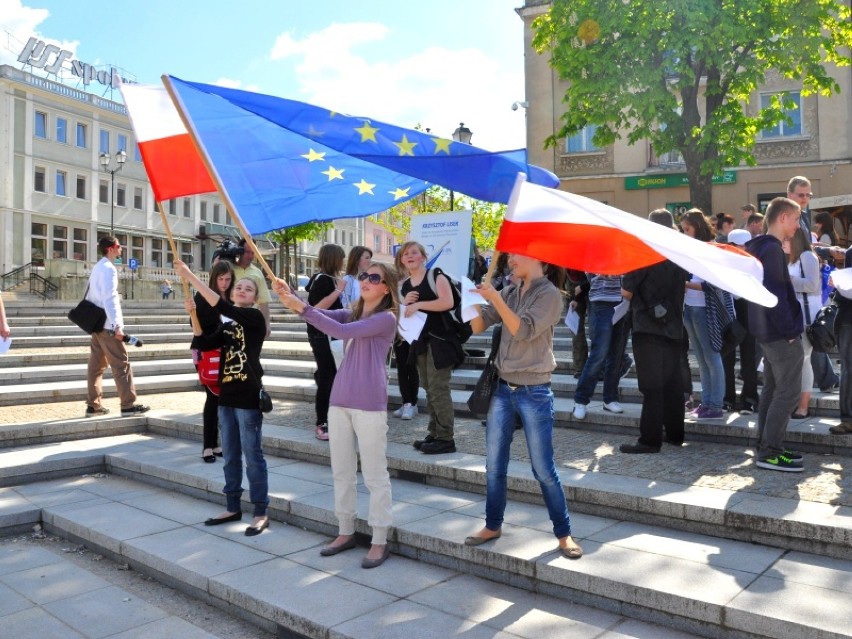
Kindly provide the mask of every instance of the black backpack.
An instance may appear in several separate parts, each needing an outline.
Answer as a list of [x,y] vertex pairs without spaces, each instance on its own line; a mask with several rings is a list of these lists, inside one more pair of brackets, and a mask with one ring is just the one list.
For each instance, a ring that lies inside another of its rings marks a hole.
[[834,325],[837,314],[838,308],[836,304],[830,303],[819,310],[814,320],[806,329],[807,336],[813,347],[813,350],[819,352],[829,352],[836,346],[836,342],[834,330]]
[[462,296],[461,287],[461,282],[453,278],[438,268],[428,269],[426,278],[429,286],[433,293],[438,297],[436,278],[439,275],[443,275],[449,281],[453,299],[453,306],[448,310],[442,313],[442,317],[446,328],[457,337],[459,344],[466,343],[473,333],[470,323],[466,322],[462,319],[462,311],[461,300]]

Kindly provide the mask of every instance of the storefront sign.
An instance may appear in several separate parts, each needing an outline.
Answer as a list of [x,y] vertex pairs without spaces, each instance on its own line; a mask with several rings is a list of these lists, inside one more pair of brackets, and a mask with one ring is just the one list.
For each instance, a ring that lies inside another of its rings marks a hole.
[[48,44],[34,37],[31,37],[17,58],[19,62],[30,65],[34,68],[43,69],[48,73],[57,75],[66,61],[68,61],[70,70],[73,75],[81,78],[85,86],[94,80],[101,84],[115,89],[119,88],[119,75],[115,68],[97,70],[94,66],[72,58],[72,52],[64,50],[53,44]]
[[[684,173],[666,174],[634,176],[626,177],[624,186],[625,190],[631,190],[665,188],[688,186],[688,176]],[[713,184],[734,184],[737,180],[737,175],[735,171],[726,171],[719,175],[713,176],[712,181]]]

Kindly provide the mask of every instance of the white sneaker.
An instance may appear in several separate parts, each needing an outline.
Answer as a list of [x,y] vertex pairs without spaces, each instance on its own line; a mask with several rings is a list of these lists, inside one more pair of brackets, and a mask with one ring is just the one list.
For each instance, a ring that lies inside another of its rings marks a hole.
[[573,415],[574,419],[580,420],[584,420],[586,416],[586,405],[575,403],[573,411]]
[[603,406],[604,410],[614,413],[619,414],[625,412],[622,406],[619,402],[615,401],[608,403],[604,403]]
[[401,410],[401,420],[410,420],[414,418],[417,414],[418,410],[416,406],[409,404],[405,404]]
[[392,416],[397,418],[401,418],[403,412],[404,406],[401,406],[401,407],[394,411],[393,410]]

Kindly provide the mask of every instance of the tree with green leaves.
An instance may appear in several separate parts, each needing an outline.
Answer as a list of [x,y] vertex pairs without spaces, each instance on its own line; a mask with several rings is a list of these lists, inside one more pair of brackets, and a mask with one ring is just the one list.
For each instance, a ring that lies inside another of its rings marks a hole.
[[291,274],[291,258],[290,249],[292,244],[293,252],[293,261],[295,262],[298,243],[302,241],[311,241],[321,239],[333,224],[329,222],[310,222],[266,233],[267,238],[277,243],[279,250],[279,262],[282,266],[283,273],[279,271],[279,276],[283,276],[286,282],[292,283]]
[[478,200],[456,193],[451,194],[449,190],[439,186],[433,186],[414,198],[396,206],[381,214],[376,216],[377,223],[393,234],[398,241],[405,241],[410,234],[412,216],[427,213],[448,212],[451,207],[457,210],[472,210],[472,233],[474,241],[481,251],[493,250],[506,209],[505,205]]
[[548,12],[534,19],[534,45],[539,53],[550,53],[552,66],[569,85],[563,99],[565,109],[560,130],[546,141],[551,146],[591,125],[597,126],[592,142],[605,147],[625,135],[629,144],[648,138],[657,154],[679,150],[686,166],[692,203],[708,214],[712,212],[711,177],[727,166],[757,164],[752,152],[758,133],[790,118],[785,114],[796,104],[783,93],[762,108],[750,102],[755,91],[766,83],[769,73],[801,83],[802,95],[828,96],[839,92],[838,82],[828,72],[828,65],[848,66],[852,34],[848,2],[838,0],[554,0]]

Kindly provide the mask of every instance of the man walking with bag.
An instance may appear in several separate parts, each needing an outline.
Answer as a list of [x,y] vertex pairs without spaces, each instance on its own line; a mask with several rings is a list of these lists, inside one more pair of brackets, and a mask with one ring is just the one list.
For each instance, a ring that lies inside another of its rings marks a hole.
[[113,262],[121,256],[122,248],[118,241],[113,236],[104,236],[99,240],[98,247],[102,257],[93,268],[89,280],[86,299],[106,312],[106,321],[103,330],[92,333],[91,348],[87,374],[88,392],[86,417],[108,414],[109,410],[102,406],[102,383],[104,370],[109,363],[120,400],[122,416],[133,416],[147,412],[149,407],[138,404],[131,367],[124,342],[123,319],[118,290],[118,274]]

